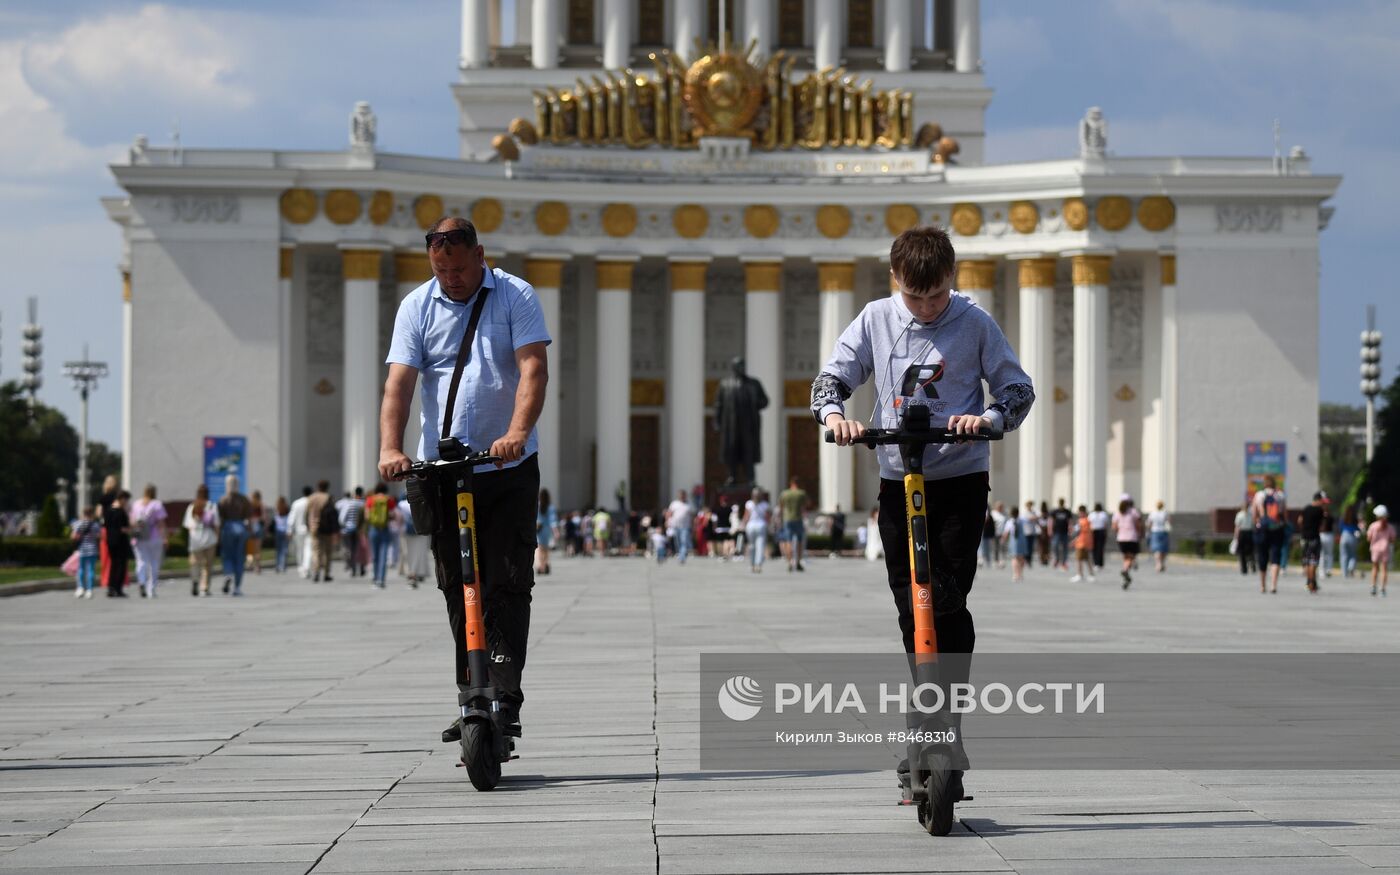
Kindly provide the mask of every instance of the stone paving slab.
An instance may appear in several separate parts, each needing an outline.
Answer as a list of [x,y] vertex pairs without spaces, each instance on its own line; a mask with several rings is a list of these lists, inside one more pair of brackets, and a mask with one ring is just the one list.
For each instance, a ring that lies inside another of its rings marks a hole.
[[[318,586],[269,572],[248,579],[245,599],[191,599],[173,585],[156,600],[76,601],[63,592],[7,599],[0,614],[0,871],[202,872],[714,872],[1352,872],[1400,866],[1400,782],[1387,772],[972,771],[952,836],[932,840],[897,799],[892,772],[702,772],[698,766],[698,669],[700,652],[888,651],[897,634],[882,567],[859,560],[813,560],[806,573],[749,575],[742,564],[695,560],[687,565],[559,558],[535,591],[521,754],[494,793],[475,793],[438,734],[454,715],[450,644],[439,592],[396,585],[380,593],[357,581]],[[980,651],[1380,651],[1394,648],[1395,616],[1358,581],[1325,580],[1321,596],[1307,596],[1295,571],[1275,597],[1223,566],[1179,564],[1166,575],[1143,572],[1127,593],[1106,576],[1089,585],[1037,567],[1014,586],[1005,570],[984,570],[972,595]]]

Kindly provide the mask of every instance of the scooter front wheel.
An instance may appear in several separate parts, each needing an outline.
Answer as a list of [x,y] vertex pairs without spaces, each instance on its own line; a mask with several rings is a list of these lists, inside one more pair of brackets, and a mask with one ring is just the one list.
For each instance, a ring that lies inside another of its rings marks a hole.
[[[930,835],[939,836],[947,836],[951,830],[955,802],[953,774],[947,770],[933,770],[926,775],[926,799],[919,807],[919,821]],[[959,789],[957,795],[962,796]]]
[[463,761],[472,785],[479,791],[489,791],[494,789],[501,777],[501,765],[495,754],[492,736],[492,728],[482,719],[463,721],[460,743]]

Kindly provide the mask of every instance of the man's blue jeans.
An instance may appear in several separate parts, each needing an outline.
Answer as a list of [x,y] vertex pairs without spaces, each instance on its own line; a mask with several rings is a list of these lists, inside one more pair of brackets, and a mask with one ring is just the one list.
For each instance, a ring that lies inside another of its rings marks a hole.
[[680,563],[684,563],[692,547],[692,534],[689,527],[678,527],[674,529],[677,554]]
[[368,531],[371,548],[373,569],[373,581],[378,584],[384,584],[386,580],[387,568],[387,559],[393,539],[393,533],[386,527],[381,529],[371,526]]

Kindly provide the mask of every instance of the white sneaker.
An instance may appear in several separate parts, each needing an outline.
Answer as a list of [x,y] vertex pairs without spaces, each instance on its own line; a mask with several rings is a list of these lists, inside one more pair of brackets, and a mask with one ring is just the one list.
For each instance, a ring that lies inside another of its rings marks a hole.
[[1075,574],[1075,575],[1071,577],[1070,582],[1075,583],[1082,581],[1083,577],[1079,574]]
[[82,598],[84,590],[80,587],[75,590],[74,595],[75,598]]
[[1096,577],[1092,575],[1088,575],[1087,581],[1092,583],[1096,581]]
[[87,599],[93,599],[93,591],[90,589],[84,591],[83,597]]

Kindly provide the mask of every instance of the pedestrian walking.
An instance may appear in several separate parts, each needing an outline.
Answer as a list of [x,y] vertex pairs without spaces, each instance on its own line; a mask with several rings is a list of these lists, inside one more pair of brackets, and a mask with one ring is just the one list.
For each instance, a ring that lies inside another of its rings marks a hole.
[[332,582],[331,566],[339,530],[339,517],[329,491],[330,487],[329,480],[320,480],[315,491],[308,499],[307,512],[308,527],[312,548],[312,582]]
[[664,515],[664,528],[668,536],[674,540],[678,562],[684,565],[692,548],[694,515],[693,505],[688,501],[686,489],[678,490],[677,497],[669,505]]
[[788,571],[805,571],[805,566],[803,561],[806,536],[805,525],[805,512],[809,509],[810,501],[808,495],[800,486],[799,478],[795,475],[790,478],[788,488],[779,495],[779,504],[781,514],[783,551],[787,559]]
[[1071,582],[1078,582],[1086,578],[1090,582],[1095,582],[1094,567],[1092,561],[1093,537],[1093,531],[1086,506],[1080,504],[1072,533],[1076,564],[1076,574],[1071,578]]
[[1028,500],[1018,516],[1018,523],[1019,531],[1023,533],[1027,540],[1027,551],[1023,556],[1023,569],[1033,566],[1039,543],[1041,531],[1040,516],[1035,507],[1034,501]]
[[991,566],[992,561],[993,545],[999,541],[999,533],[992,512],[992,508],[988,507],[983,523],[981,539],[978,552],[978,568]]
[[1165,503],[1159,499],[1155,508],[1148,516],[1147,524],[1150,549],[1154,557],[1157,573],[1165,573],[1167,556],[1170,549],[1170,534],[1171,528],[1170,517],[1165,508]]
[[1248,502],[1235,514],[1233,538],[1233,551],[1239,560],[1241,574],[1246,576],[1254,570],[1255,564],[1254,530]]
[[1118,511],[1113,518],[1112,523],[1123,560],[1121,573],[1122,589],[1127,590],[1132,582],[1131,571],[1140,548],[1143,531],[1142,518],[1129,495],[1124,494],[1120,500]]
[[1268,591],[1276,594],[1278,581],[1288,544],[1286,512],[1286,495],[1277,488],[1275,479],[1270,476],[1265,478],[1265,486],[1255,494],[1251,503],[1251,517],[1254,527],[1256,558],[1261,580],[1261,593],[1265,592],[1268,579],[1272,574],[1272,586]]
[[1388,568],[1392,559],[1393,547],[1396,537],[1396,531],[1389,521],[1387,507],[1382,504],[1373,509],[1374,520],[1366,531],[1369,544],[1372,564],[1372,581],[1371,594],[1376,596],[1378,581],[1381,596],[1385,596],[1388,579]]
[[998,568],[1005,567],[1005,555],[1001,533],[1008,517],[1005,502],[996,502],[990,511],[995,535],[992,540],[992,560]]
[[1068,559],[1071,523],[1074,516],[1067,507],[1065,498],[1060,498],[1056,507],[1050,514],[1050,520],[1052,555],[1054,566],[1061,570],[1068,571]]
[[187,506],[182,525],[188,533],[188,548],[191,578],[191,595],[195,597],[208,597],[214,557],[219,544],[220,521],[217,508],[209,499],[208,487],[202,483],[197,486],[194,501]]
[[558,526],[558,516],[548,489],[541,488],[539,492],[536,519],[536,547],[534,559],[534,569],[536,573],[546,575],[551,572],[549,552],[554,548]]
[[[114,475],[108,475],[104,480],[98,501],[98,507],[97,520],[105,525],[107,512],[116,499],[120,489],[118,478]],[[106,587],[110,572],[111,559],[108,547],[108,541],[105,534],[99,545],[99,584]]]
[[279,575],[285,572],[290,544],[290,533],[289,528],[290,506],[285,496],[279,496],[276,502],[272,523],[275,552],[275,569]]
[[247,525],[248,529],[248,535],[244,543],[246,557],[245,568],[250,564],[255,574],[261,575],[261,564],[263,540],[266,532],[266,510],[259,490],[254,490],[249,498],[250,507]]
[[844,546],[844,542],[846,527],[846,515],[841,509],[841,505],[837,503],[831,516],[830,537],[830,558],[838,558]]
[[108,597],[127,598],[124,588],[126,580],[128,563],[131,558],[131,547],[130,543],[131,527],[130,518],[126,508],[131,496],[127,490],[120,490],[113,495],[103,517],[104,538],[109,559],[107,582]]
[[771,506],[765,498],[762,490],[755,487],[744,506],[743,525],[746,541],[749,546],[751,571],[757,574],[762,572],[766,552],[767,538],[771,514]]
[[1358,541],[1361,533],[1358,512],[1355,504],[1349,504],[1344,508],[1340,528],[1339,547],[1341,567],[1344,578],[1350,579],[1354,576],[1357,566],[1357,551]]
[[1330,578],[1334,562],[1334,552],[1336,544],[1336,534],[1337,522],[1331,510],[1331,504],[1330,497],[1323,491],[1323,511],[1319,531],[1319,538],[1321,551],[1320,558],[1320,573],[1323,578]]
[[134,503],[131,510],[132,545],[136,560],[138,584],[141,588],[142,597],[155,598],[163,559],[167,534],[166,526],[167,511],[157,497],[157,488],[152,484],[148,484],[143,491],[143,497]]
[[79,561],[75,597],[91,599],[96,580],[102,535],[102,526],[97,517],[97,509],[93,507],[84,507],[79,521],[73,526],[72,537],[76,544]]
[[304,486],[301,495],[291,503],[288,515],[288,529],[291,534],[292,542],[291,555],[296,559],[299,576],[304,579],[309,578],[312,554],[310,532],[307,509],[312,491],[311,486]]
[[387,588],[387,574],[389,554],[393,536],[390,526],[391,519],[396,507],[396,500],[388,494],[386,482],[380,481],[374,487],[373,492],[363,503],[364,520],[371,553],[372,580],[375,587],[381,590]]
[[1024,575],[1024,571],[1030,551],[1030,538],[1028,534],[1030,521],[1021,517],[1019,509],[1013,505],[1005,522],[1002,537],[1006,543],[1007,554],[1010,559],[1012,572],[1012,582],[1022,582]]
[[1095,503],[1094,508],[1089,515],[1093,543],[1092,558],[1094,567],[1101,572],[1105,566],[1105,553],[1110,516],[1105,510],[1102,503]]
[[1044,568],[1049,566],[1051,561],[1051,546],[1052,520],[1048,504],[1042,500],[1037,517],[1038,543],[1041,564]]
[[340,529],[340,537],[348,572],[351,577],[364,576],[366,571],[365,563],[361,561],[359,537],[363,525],[364,507],[364,492],[363,487],[356,486],[353,496],[348,493],[336,504]]
[[398,509],[402,522],[403,553],[405,558],[404,574],[407,579],[410,589],[416,589],[429,573],[429,537],[418,534],[410,509],[401,501]]
[[1302,563],[1304,568],[1306,588],[1313,594],[1319,591],[1317,576],[1321,557],[1321,525],[1324,512],[1325,493],[1319,491],[1314,494],[1312,502],[1303,509],[1299,528],[1301,540]]
[[220,539],[220,550],[225,578],[222,592],[237,597],[242,596],[241,586],[246,565],[246,550],[250,532],[250,521],[253,511],[251,500],[239,491],[239,478],[231,474],[226,477],[225,494],[217,504],[221,526]]

